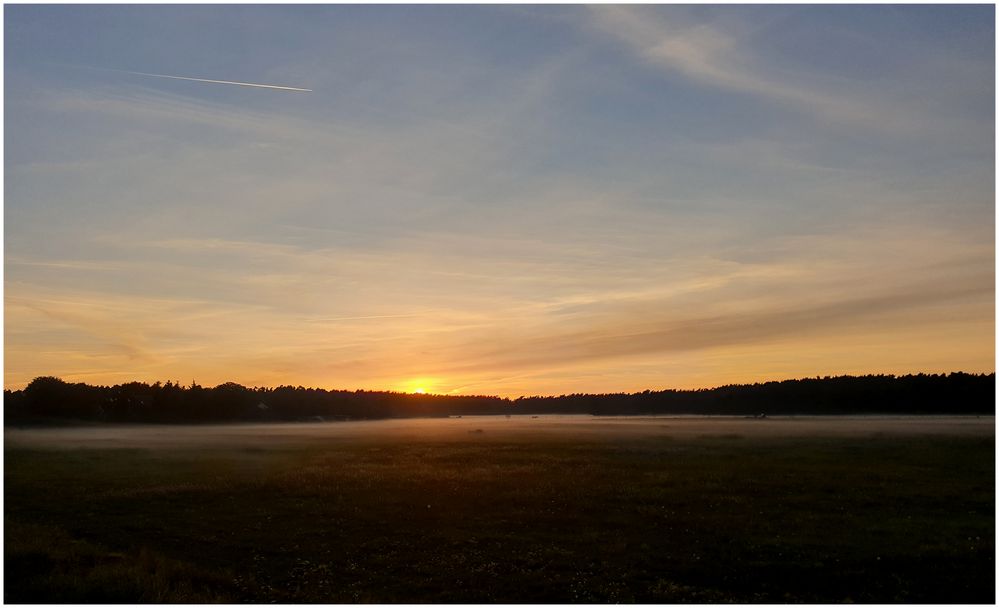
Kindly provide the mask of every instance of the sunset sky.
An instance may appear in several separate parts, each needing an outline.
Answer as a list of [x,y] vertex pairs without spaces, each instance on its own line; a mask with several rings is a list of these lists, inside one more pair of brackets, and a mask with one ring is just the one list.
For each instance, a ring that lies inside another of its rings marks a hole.
[[[816,375],[965,371],[992,372],[995,365],[994,6],[248,6],[6,5],[5,13],[4,382],[16,390],[40,374],[101,385],[133,380],[382,389],[509,396],[697,387]],[[312,89],[307,92],[157,78],[129,71]]]

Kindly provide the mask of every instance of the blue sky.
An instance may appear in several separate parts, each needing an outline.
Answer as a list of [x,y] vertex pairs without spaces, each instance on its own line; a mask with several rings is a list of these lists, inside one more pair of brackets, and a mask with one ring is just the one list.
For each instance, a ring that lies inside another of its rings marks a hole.
[[[817,374],[994,371],[994,6],[184,6],[5,6],[5,12],[5,384],[15,388],[44,373],[101,384],[135,379],[306,385],[511,395],[697,386]],[[310,88],[302,93],[153,78],[128,71]]]

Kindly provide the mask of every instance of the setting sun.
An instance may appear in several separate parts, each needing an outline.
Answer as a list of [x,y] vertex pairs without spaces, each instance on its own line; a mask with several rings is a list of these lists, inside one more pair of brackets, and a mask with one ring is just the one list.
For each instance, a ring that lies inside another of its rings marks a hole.
[[396,390],[407,393],[414,394],[432,394],[436,391],[440,391],[441,384],[439,379],[430,377],[422,376],[409,379],[401,382]]

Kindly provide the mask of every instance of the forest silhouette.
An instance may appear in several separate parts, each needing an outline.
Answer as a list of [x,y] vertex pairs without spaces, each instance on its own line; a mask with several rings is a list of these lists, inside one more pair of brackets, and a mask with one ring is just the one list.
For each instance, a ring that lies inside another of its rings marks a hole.
[[995,413],[995,374],[972,374],[956,372],[948,374],[880,375],[821,377],[724,386],[709,389],[644,391],[636,393],[598,394],[566,394],[561,396],[506,398],[478,395],[461,396],[358,390],[334,390],[287,386],[253,389],[230,381],[208,389],[193,383],[186,387],[173,382],[149,384],[137,381],[107,387],[70,382],[49,376],[36,378],[22,390],[4,390],[4,425],[52,424],[81,422],[134,423],[209,423],[271,421],[325,421],[472,415],[579,414],[602,415],[818,415],[885,414],[990,415]]

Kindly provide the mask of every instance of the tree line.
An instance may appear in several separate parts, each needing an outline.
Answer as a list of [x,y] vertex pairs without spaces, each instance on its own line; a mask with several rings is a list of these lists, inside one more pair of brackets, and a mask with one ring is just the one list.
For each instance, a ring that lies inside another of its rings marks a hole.
[[51,376],[35,378],[24,390],[4,390],[4,421],[6,425],[69,422],[150,423],[219,423],[224,422],[354,420],[429,416],[550,414],[635,415],[762,415],[925,414],[992,415],[995,411],[995,374],[971,374],[956,372],[948,374],[881,375],[822,377],[725,386],[710,389],[645,391],[636,393],[596,394],[570,394],[548,397],[501,398],[494,396],[458,396],[357,390],[353,391],[284,386],[274,388],[246,387],[229,381],[209,389],[195,384],[129,382],[108,387],[69,382]]

